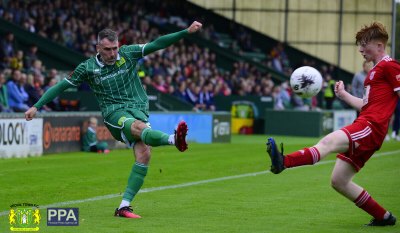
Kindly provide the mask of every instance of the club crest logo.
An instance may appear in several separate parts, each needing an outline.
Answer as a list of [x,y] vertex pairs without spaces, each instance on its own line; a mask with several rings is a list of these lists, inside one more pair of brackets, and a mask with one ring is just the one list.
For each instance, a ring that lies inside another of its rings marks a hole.
[[396,75],[396,79],[399,83],[400,81],[400,74]]
[[38,205],[34,204],[24,203],[20,203],[22,204],[14,204],[10,206],[11,208],[9,214],[9,218],[10,230],[13,231],[39,231],[39,227],[41,216],[40,217],[40,212],[38,208]]
[[374,76],[376,72],[377,71],[372,71],[370,74],[369,79],[372,80],[373,80]]
[[126,61],[125,61],[124,57],[121,57],[121,59],[116,61],[116,65],[119,67],[124,64],[125,64]]
[[121,117],[118,121],[118,125],[123,126],[124,122],[126,121],[126,117]]

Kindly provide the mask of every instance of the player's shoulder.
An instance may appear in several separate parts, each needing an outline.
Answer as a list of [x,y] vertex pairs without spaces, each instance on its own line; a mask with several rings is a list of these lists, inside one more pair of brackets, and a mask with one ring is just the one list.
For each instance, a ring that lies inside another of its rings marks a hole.
[[96,66],[97,62],[95,58],[95,56],[92,56],[88,58],[80,63],[78,66],[79,67],[83,69],[88,69],[88,67],[92,67]]
[[395,59],[388,56],[384,57],[378,65],[381,66],[390,66],[394,65],[396,66],[400,65],[400,63],[396,60]]

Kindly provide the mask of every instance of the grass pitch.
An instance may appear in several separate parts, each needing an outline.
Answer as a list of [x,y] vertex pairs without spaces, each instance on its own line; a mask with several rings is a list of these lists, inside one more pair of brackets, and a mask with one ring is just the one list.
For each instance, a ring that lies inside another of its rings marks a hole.
[[[367,228],[362,225],[370,221],[370,216],[359,209],[354,204],[338,194],[330,186],[330,175],[334,164],[335,156],[331,155],[317,165],[287,170],[277,176],[268,172],[270,164],[265,149],[266,136],[233,136],[231,144],[190,144],[188,152],[178,153],[174,147],[154,147],[150,168],[143,187],[133,203],[134,211],[142,216],[142,219],[127,219],[113,217],[114,209],[119,205],[133,161],[132,150],[116,150],[107,155],[80,153],[71,153],[57,154],[34,158],[0,160],[0,232],[9,232],[8,212],[12,203],[34,203],[41,207],[41,220],[39,232],[139,232],[159,233],[194,232],[282,232],[286,233],[335,232],[400,232],[399,222],[395,227]],[[371,159],[356,177],[355,181],[366,189],[382,205],[400,218],[399,178],[400,142],[386,142],[376,156]],[[46,225],[46,207],[79,207],[79,226],[59,227]],[[285,142],[285,154],[317,143],[318,138],[276,137],[277,142]]]

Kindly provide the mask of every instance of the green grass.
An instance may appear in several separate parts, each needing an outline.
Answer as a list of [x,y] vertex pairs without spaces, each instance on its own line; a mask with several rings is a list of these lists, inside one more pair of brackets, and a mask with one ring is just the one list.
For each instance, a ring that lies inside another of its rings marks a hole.
[[[265,151],[265,136],[234,136],[231,144],[191,144],[188,152],[180,153],[173,147],[153,148],[153,155],[149,172],[142,190],[149,191],[138,194],[133,204],[135,212],[142,215],[143,219],[126,219],[113,217],[113,211],[119,204],[121,196],[94,201],[86,201],[65,206],[66,207],[79,207],[80,227],[46,227],[46,209],[41,210],[42,219],[39,232],[147,232],[151,233],[186,232],[297,232],[302,233],[319,232],[400,232],[400,226],[380,228],[368,228],[361,226],[370,220],[370,216],[359,209],[352,203],[335,192],[330,186],[330,175],[333,167],[335,156],[331,155],[319,165],[287,170],[278,176],[265,172],[271,165]],[[0,160],[0,212],[9,211],[11,203],[33,203],[42,206],[69,201],[79,200],[111,194],[118,194],[123,191],[133,162],[132,150],[116,150],[107,155],[80,153],[65,153],[32,158]],[[400,186],[398,163],[400,165],[400,151],[389,155],[372,158],[354,180],[366,189],[376,200],[395,214],[400,217],[400,199],[397,192]],[[285,153],[315,144],[318,138],[276,137],[278,142],[285,141]],[[400,150],[399,142],[387,142],[378,153],[396,151]],[[10,232],[7,215],[0,216],[0,232]],[[190,183],[186,186],[152,191],[150,188],[163,187]],[[210,180],[200,184],[190,182]],[[231,177],[227,179],[212,180],[211,179]]]

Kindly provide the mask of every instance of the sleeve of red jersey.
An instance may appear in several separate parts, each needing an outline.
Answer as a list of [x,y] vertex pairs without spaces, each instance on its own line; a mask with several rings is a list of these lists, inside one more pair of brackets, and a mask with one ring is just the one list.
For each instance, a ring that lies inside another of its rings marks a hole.
[[392,62],[388,62],[385,68],[385,72],[386,74],[385,76],[387,80],[393,88],[394,91],[400,91],[400,63],[396,62],[398,61],[394,61]]

